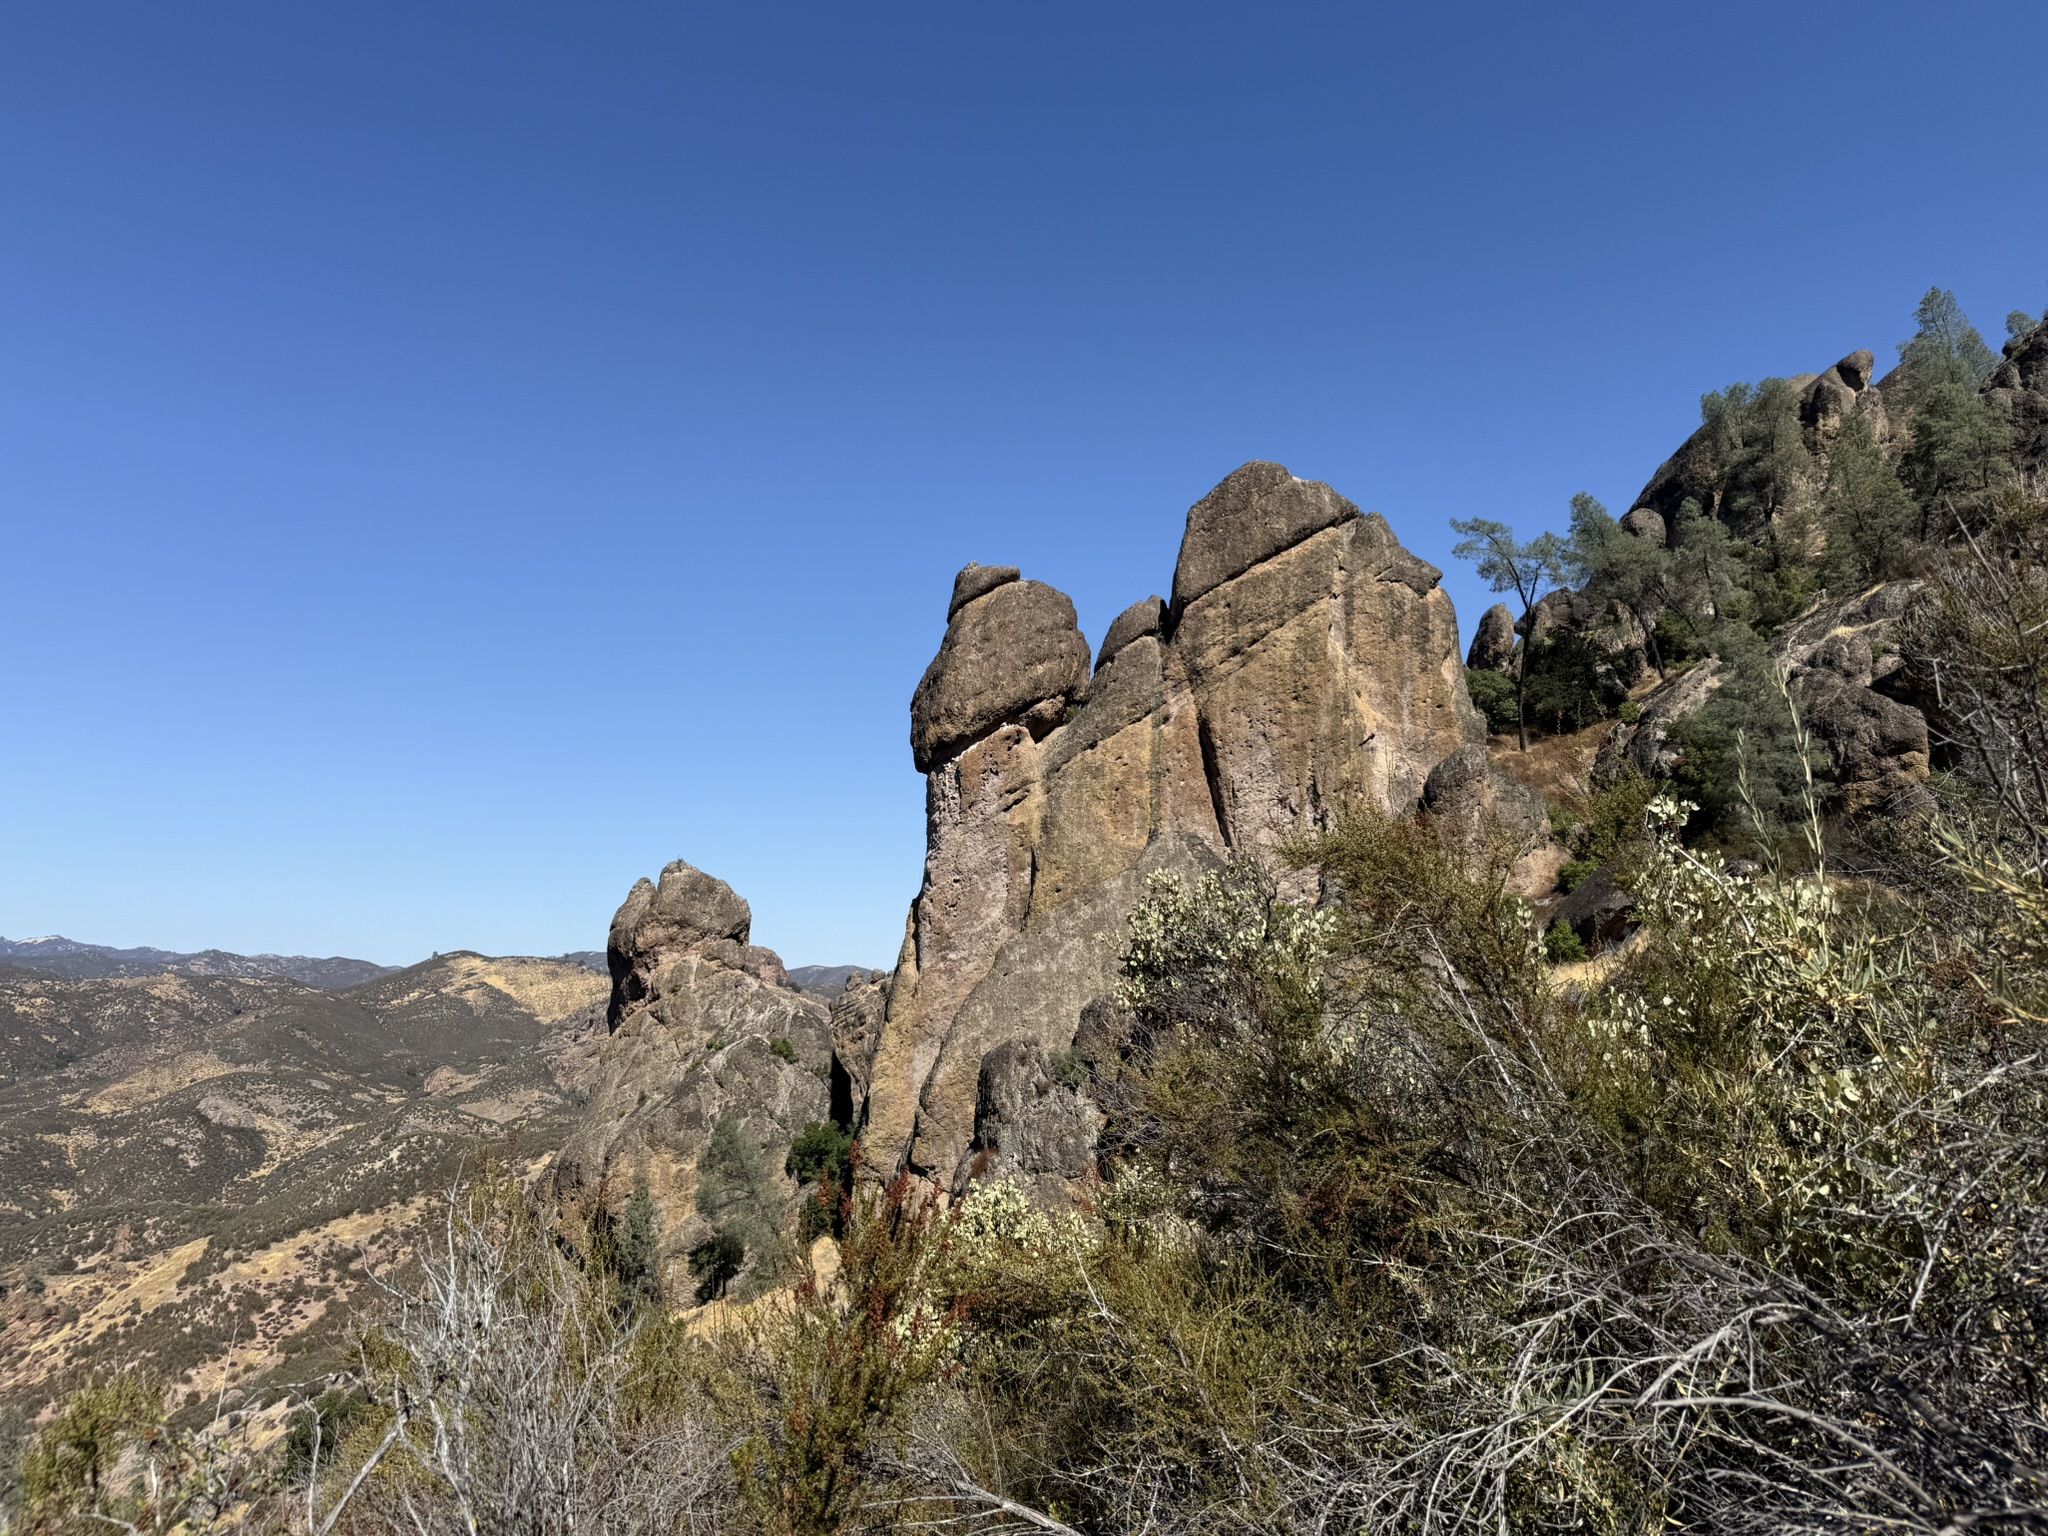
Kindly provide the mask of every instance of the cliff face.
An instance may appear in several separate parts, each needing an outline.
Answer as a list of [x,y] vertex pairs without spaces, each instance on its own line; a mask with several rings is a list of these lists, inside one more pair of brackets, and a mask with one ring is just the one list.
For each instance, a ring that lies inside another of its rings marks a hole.
[[[1406,553],[1381,518],[1273,463],[1247,463],[1190,510],[1169,601],[1149,597],[1115,620],[1089,675],[1088,650],[1066,597],[1005,567],[968,566],[957,580],[945,637],[912,702],[912,756],[928,779],[926,872],[886,996],[844,1010],[838,1053],[855,1087],[866,1166],[884,1176],[901,1167],[949,1187],[993,1155],[990,1109],[1019,1099],[1016,1078],[1042,1097],[1065,1091],[1036,1069],[1019,1075],[1016,1062],[1071,1047],[1085,1007],[1111,990],[1126,917],[1155,869],[1194,874],[1235,854],[1265,856],[1350,805],[1413,806],[1436,765],[1485,734],[1462,683],[1455,616],[1436,569]],[[1072,1120],[1079,1110],[1048,1098],[1045,1113]]]

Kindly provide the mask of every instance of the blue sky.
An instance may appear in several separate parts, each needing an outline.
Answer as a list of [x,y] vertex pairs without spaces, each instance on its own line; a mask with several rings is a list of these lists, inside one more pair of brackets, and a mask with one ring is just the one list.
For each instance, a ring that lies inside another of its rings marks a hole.
[[[2048,305],[2048,101],[2033,80],[2048,32],[2040,5],[812,6],[82,3],[0,11],[0,657],[0,934],[413,959],[439,948],[542,953],[597,945],[630,880],[680,855],[732,881],[789,962],[889,962],[921,870],[923,796],[907,747],[907,699],[940,637],[951,573],[968,559],[1015,564],[1072,594],[1091,639],[1125,603],[1167,587],[1186,506],[1243,459],[1275,458],[1385,514],[1412,549],[1448,567],[1450,516],[1561,526],[1570,494],[1588,488],[1618,512],[1695,421],[1701,392],[1872,348],[1887,360],[1928,284],[1950,286],[1996,345],[2007,309]],[[1487,596],[1449,573],[1467,632]]]

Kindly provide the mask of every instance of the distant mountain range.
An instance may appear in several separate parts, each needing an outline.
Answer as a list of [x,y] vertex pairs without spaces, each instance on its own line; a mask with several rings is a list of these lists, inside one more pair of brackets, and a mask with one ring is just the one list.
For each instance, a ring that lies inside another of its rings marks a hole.
[[[788,969],[786,973],[792,986],[802,992],[828,999],[840,996],[851,982],[866,979],[879,973],[867,968],[852,966],[802,966]],[[601,955],[599,969],[603,968]]]
[[358,985],[399,969],[364,960],[342,957],[319,958],[268,954],[248,956],[212,949],[191,954],[146,947],[121,948],[78,942],[59,936],[17,940],[0,939],[0,962],[76,979],[88,979],[173,974],[251,979],[276,976],[320,989],[336,989]]
[[[96,979],[173,974],[248,979],[276,977],[326,991],[354,987],[402,969],[356,958],[240,954],[214,949],[186,954],[149,947],[119,948],[52,936],[19,940],[0,939],[0,965],[12,965],[73,979]],[[602,950],[565,953],[559,960],[604,974],[607,966]]]

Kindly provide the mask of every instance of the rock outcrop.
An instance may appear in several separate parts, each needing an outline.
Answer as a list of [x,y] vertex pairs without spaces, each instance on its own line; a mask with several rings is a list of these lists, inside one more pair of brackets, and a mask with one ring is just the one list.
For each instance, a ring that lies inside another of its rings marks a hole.
[[[1783,669],[1801,720],[1823,750],[1827,775],[1839,793],[1839,809],[1853,818],[1875,811],[1902,812],[1925,806],[1931,765],[1930,732],[1921,701],[1911,695],[1912,676],[1894,642],[1897,628],[1910,612],[1919,590],[1917,581],[1883,583],[1839,600],[1821,599],[1777,634],[1771,645],[1773,663]],[[1669,678],[1641,700],[1638,720],[1617,725],[1600,751],[1595,776],[1609,778],[1630,769],[1652,778],[1672,778],[1683,756],[1671,733],[1678,724],[1702,708],[1728,678],[1720,660],[1710,656]]]
[[[751,910],[725,883],[679,860],[664,868],[659,882],[637,881],[613,920],[606,954],[613,984],[608,1014],[609,1033],[582,1112],[556,1160],[553,1176],[557,1192],[571,1207],[619,1209],[643,1179],[660,1213],[659,1247],[671,1295],[687,1289],[679,1261],[712,1230],[696,1209],[697,1163],[719,1121],[730,1119],[778,1181],[788,1146],[807,1124],[828,1118],[831,1095],[832,1034],[826,1006],[777,982],[783,967],[771,951],[749,945]],[[777,1184],[778,1198],[795,1192]]]
[[1512,675],[1517,641],[1516,623],[1512,612],[1505,603],[1496,603],[1486,610],[1479,622],[1466,660],[1469,668]]
[[1987,383],[1987,394],[2006,408],[2010,422],[2015,463],[2023,479],[2037,491],[2048,488],[2048,323],[2007,341],[2003,349],[2003,359]]
[[[1896,374],[1873,384],[1874,356],[1866,349],[1848,355],[1818,375],[1798,375],[1787,382],[1797,391],[1797,407],[1805,448],[1811,456],[1824,456],[1849,411],[1860,409],[1870,422],[1877,442],[1889,443],[1896,429]],[[1720,515],[1724,467],[1715,427],[1703,424],[1660,466],[1636,498],[1624,522],[1633,533],[1668,543],[1683,503],[1690,499],[1709,515]],[[1662,537],[1649,521],[1650,516],[1661,522]]]
[[970,566],[958,581],[945,637],[912,702],[912,758],[927,777],[927,859],[878,1031],[849,1005],[840,1015],[842,1067],[855,1098],[866,1168],[882,1178],[904,1168],[951,1188],[972,1162],[1071,1187],[1073,1117],[1041,1063],[1071,1048],[1085,1007],[1110,992],[1126,919],[1155,869],[1194,874],[1236,854],[1264,858],[1353,805],[1411,808],[1436,764],[1485,735],[1463,685],[1454,612],[1436,569],[1404,551],[1383,519],[1274,463],[1244,465],[1190,510],[1169,599],[1138,602],[1111,625],[1092,676],[1072,605],[1059,593],[1000,568]]

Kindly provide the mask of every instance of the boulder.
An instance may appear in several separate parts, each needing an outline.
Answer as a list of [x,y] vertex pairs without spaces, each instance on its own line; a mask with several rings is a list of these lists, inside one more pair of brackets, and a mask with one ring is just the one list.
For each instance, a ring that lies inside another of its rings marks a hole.
[[666,957],[699,952],[716,941],[744,947],[750,934],[751,908],[727,884],[679,859],[663,868],[658,885],[644,878],[636,882],[614,917],[608,937],[607,964],[613,983],[610,1025],[615,1028],[625,1009],[645,999],[652,967]]
[[1514,656],[1517,640],[1515,619],[1512,612],[1505,603],[1496,603],[1482,615],[1467,657],[1467,667],[1512,675],[1514,669]]
[[1166,613],[1166,605],[1160,597],[1154,595],[1132,605],[1117,616],[1106,633],[1095,662],[1096,672],[1134,640],[1162,634]]
[[1669,529],[1665,517],[1654,509],[1644,506],[1638,506],[1627,513],[1619,520],[1622,529],[1633,536],[1644,539],[1659,547],[1666,547],[1669,542]]
[[1670,728],[1702,707],[1725,680],[1720,661],[1711,655],[1667,679],[1641,701],[1641,714],[1635,723],[1617,723],[1599,750],[1593,771],[1596,779],[1612,780],[1632,770],[1654,779],[1668,779],[1676,773],[1681,753],[1669,739]]
[[986,590],[954,609],[939,651],[917,687],[912,704],[911,749],[920,772],[927,772],[1002,725],[1032,719],[1037,735],[1064,716],[1066,704],[1081,692],[1089,676],[1090,649],[1080,633],[1072,601],[1049,586],[1016,579]]
[[1254,461],[1237,469],[1191,509],[1172,588],[1172,607],[1176,616],[1200,597],[1321,530],[1359,516],[1359,509],[1324,483],[1299,480],[1279,464]]
[[957,574],[947,615],[949,622],[964,606],[998,587],[1020,580],[1021,575],[1019,568],[1011,566],[985,566],[971,562]]
[[1512,857],[1518,858],[1545,840],[1548,834],[1548,808],[1541,793],[1495,770],[1483,743],[1464,746],[1439,763],[1425,782],[1421,804],[1432,820],[1443,828],[1461,845],[1476,852],[1492,838],[1507,843]]
[[1634,896],[1617,885],[1606,868],[1602,867],[1581,883],[1566,899],[1553,916],[1552,923],[1563,923],[1579,937],[1590,956],[1622,941],[1630,930],[1632,914],[1638,904]]

